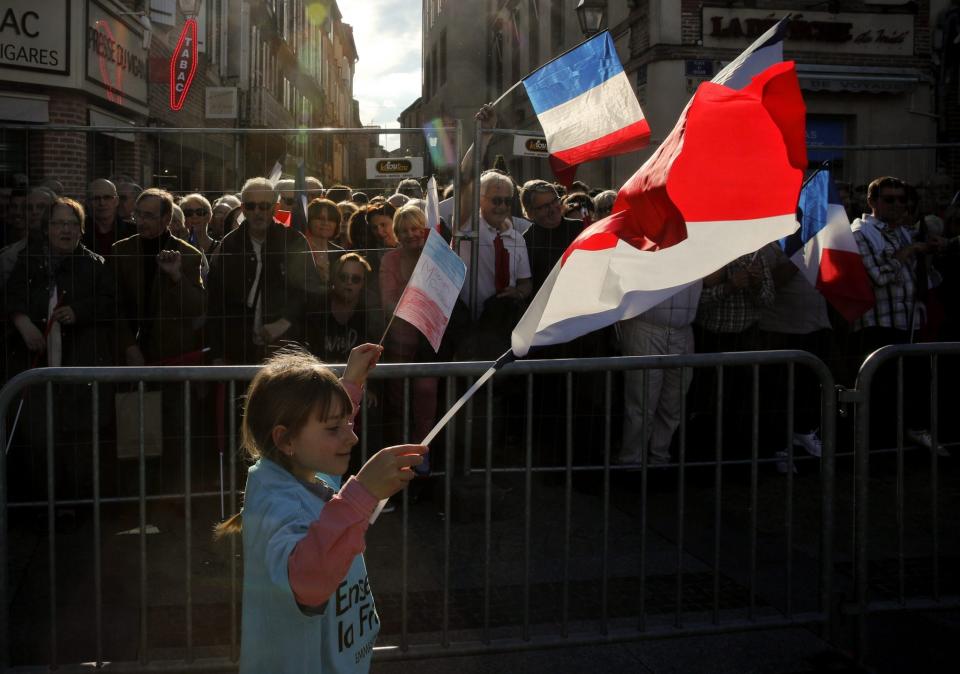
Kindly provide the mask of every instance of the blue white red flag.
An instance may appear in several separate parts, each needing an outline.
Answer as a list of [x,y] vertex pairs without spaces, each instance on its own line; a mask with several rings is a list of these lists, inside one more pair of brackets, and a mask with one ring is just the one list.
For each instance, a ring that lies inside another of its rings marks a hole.
[[801,192],[799,204],[801,215],[801,227],[793,234],[779,241],[786,254],[810,283],[819,290],[835,309],[849,321],[853,321],[874,305],[875,299],[871,283],[864,266],[846,212],[837,195],[828,170],[823,170],[813,176]]
[[646,311],[698,279],[703,278],[734,259],[796,231],[796,203],[807,163],[805,139],[805,110],[794,65],[780,61],[785,24],[782,20],[717,75],[714,82],[701,84],[667,139],[619,192],[611,215],[585,229],[564,253],[512,334],[513,354],[524,357],[532,346],[560,343]]
[[395,314],[416,327],[427,339],[436,352],[440,349],[440,343],[465,279],[466,266],[457,254],[453,252],[436,229],[431,228],[416,266],[398,302]]
[[649,143],[650,129],[632,87],[620,61],[610,34],[604,31],[544,66],[523,79],[523,84],[545,134],[554,173],[573,175],[570,169],[583,162],[642,149]]

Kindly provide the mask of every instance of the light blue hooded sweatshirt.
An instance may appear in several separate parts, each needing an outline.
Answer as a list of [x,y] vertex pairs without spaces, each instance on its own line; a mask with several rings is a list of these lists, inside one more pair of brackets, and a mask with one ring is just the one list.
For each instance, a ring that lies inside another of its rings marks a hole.
[[325,505],[325,501],[281,466],[263,457],[248,471],[242,522],[244,563],[240,674],[271,674],[368,672],[380,624],[362,555],[355,557],[346,576],[323,607],[302,607],[298,605],[288,580],[288,559],[296,544],[307,535],[308,529]]

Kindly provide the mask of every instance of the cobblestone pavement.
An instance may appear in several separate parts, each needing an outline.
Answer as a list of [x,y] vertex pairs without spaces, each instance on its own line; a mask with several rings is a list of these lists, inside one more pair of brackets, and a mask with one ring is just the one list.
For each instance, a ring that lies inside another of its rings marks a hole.
[[[504,653],[391,662],[389,652],[405,638],[413,646],[443,641],[444,626],[452,642],[490,637],[517,640],[527,625],[532,635],[599,634],[602,626],[637,628],[642,606],[648,630],[709,623],[715,612],[724,621],[763,618],[816,608],[819,562],[819,476],[814,462],[803,462],[794,480],[793,525],[787,533],[785,478],[766,463],[759,472],[756,499],[751,499],[751,471],[725,467],[719,518],[713,468],[687,469],[682,533],[679,528],[676,472],[651,472],[645,510],[635,474],[612,481],[605,538],[603,489],[598,477],[576,474],[568,502],[563,477],[532,476],[528,501],[523,475],[496,474],[497,498],[488,530],[474,484],[455,477],[451,494],[454,511],[447,517],[443,479],[435,478],[404,508],[383,516],[368,534],[367,560],[383,625],[374,672],[571,671],[736,671],[777,672],[850,671],[849,664],[810,631],[794,628]],[[152,659],[185,658],[187,600],[185,544],[188,534],[181,501],[150,502],[146,520],[158,529],[147,540],[146,656]],[[12,645],[15,665],[51,662],[49,563],[45,508],[18,509],[10,511]],[[95,659],[93,521],[86,506],[58,509],[56,555],[56,658],[61,664]],[[109,661],[135,661],[141,654],[140,536],[121,533],[137,526],[137,504],[104,504],[102,530],[103,653]],[[213,542],[209,531],[219,516],[218,498],[196,498],[193,502],[190,607],[194,657],[228,656],[231,642],[231,545]],[[960,622],[950,613],[914,613],[873,619],[871,668],[884,672],[908,662],[903,652],[926,658],[924,671],[940,671],[938,662],[955,662]],[[913,461],[906,481],[904,588],[908,595],[923,595],[930,586],[930,500],[924,458]],[[896,479],[879,463],[870,511],[878,532],[870,552],[877,597],[895,599],[900,589],[895,509]],[[958,513],[943,506],[957,502],[957,467],[945,463],[941,469],[940,567],[941,593],[958,593]],[[839,462],[836,508],[836,591],[850,598],[852,507],[850,466]],[[850,618],[839,627],[839,643],[849,643]],[[713,548],[718,520],[722,535],[719,553]],[[752,543],[748,532],[755,511],[757,537]],[[757,548],[757,563],[751,573],[750,546]]]

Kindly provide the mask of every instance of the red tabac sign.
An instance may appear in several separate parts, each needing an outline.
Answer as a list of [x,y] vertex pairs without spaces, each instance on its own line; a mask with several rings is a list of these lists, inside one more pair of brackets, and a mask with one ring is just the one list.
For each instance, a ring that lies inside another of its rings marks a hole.
[[182,108],[194,78],[198,63],[197,44],[197,23],[195,19],[189,17],[186,21],[170,61],[170,109],[177,111]]

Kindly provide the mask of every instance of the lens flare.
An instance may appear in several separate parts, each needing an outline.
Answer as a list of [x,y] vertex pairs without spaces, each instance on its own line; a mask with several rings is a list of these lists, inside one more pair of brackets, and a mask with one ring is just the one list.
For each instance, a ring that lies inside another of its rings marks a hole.
[[430,154],[434,167],[443,168],[456,164],[454,142],[444,125],[443,120],[438,117],[424,124],[423,130],[426,146]]

